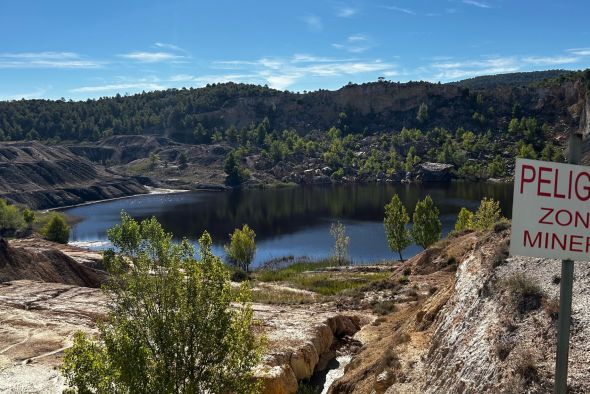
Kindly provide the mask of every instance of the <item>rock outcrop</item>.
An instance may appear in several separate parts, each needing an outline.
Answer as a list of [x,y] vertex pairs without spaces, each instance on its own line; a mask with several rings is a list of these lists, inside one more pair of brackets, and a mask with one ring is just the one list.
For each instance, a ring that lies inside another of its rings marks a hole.
[[455,167],[451,164],[439,163],[426,162],[421,164],[418,172],[419,179],[425,182],[445,182],[451,180],[451,170]]

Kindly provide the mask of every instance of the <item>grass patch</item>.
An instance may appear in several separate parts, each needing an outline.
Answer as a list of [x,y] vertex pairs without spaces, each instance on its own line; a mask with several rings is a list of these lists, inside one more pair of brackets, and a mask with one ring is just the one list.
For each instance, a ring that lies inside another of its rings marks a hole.
[[391,274],[387,273],[376,273],[358,274],[354,277],[347,277],[333,273],[305,273],[292,277],[288,282],[297,288],[315,292],[322,295],[328,296],[335,295],[348,290],[353,290],[364,286],[371,282],[383,280]]
[[256,271],[255,274],[256,279],[262,282],[285,282],[290,280],[304,272],[317,270],[333,266],[333,262],[327,259],[326,260],[314,261],[307,261],[297,262],[281,268],[263,268]]
[[315,303],[321,300],[320,297],[305,293],[286,289],[265,287],[261,289],[256,289],[252,291],[252,302],[258,303],[276,305],[298,305]]
[[299,261],[283,267],[270,264],[256,271],[254,274],[255,279],[261,282],[275,282],[284,283],[295,288],[311,291],[324,296],[331,296],[365,287],[373,283],[382,281],[392,275],[388,272],[350,273],[344,271],[324,272],[314,272],[314,271],[335,266],[331,258],[317,261]]

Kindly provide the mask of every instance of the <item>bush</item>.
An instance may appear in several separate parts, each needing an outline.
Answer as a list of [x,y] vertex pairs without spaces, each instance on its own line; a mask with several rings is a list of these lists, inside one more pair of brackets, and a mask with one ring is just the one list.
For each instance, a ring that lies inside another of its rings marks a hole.
[[109,281],[105,288],[109,300],[107,317],[100,324],[97,340],[91,340],[81,333],[76,334],[73,346],[65,351],[62,371],[69,385],[79,393],[252,393],[259,392],[259,385],[253,382],[252,370],[260,362],[260,340],[256,338],[252,330],[253,313],[249,302],[250,296],[248,286],[242,286],[239,292],[232,291],[228,270],[219,258],[211,253],[211,238],[206,231],[199,240],[201,260],[195,260],[195,249],[187,240],[174,244],[171,234],[165,232],[155,218],[138,222],[123,213],[122,223],[108,231],[109,239],[120,254],[116,254],[112,249],[105,252],[105,265],[109,274]]
[[29,209],[30,208],[26,208],[23,212],[23,218],[29,228],[31,228],[33,223],[35,220],[35,213],[34,211]]
[[501,210],[499,205],[499,201],[496,201],[490,198],[484,198],[481,202],[479,207],[473,218],[473,225],[474,229],[479,230],[488,230],[493,228],[494,224],[502,219]]
[[456,224],[455,222],[454,231],[458,232],[466,230],[473,230],[473,213],[467,209],[463,207],[458,214]]
[[44,228],[43,227],[42,233],[47,240],[64,244],[68,243],[70,235],[70,228],[63,216],[59,214],[54,213],[49,220]]
[[19,209],[12,205],[8,205],[5,199],[0,199],[0,230],[16,230],[25,226],[25,222],[21,213]]
[[256,252],[255,236],[256,236],[255,232],[246,224],[240,229],[236,229],[233,234],[230,234],[230,243],[224,247],[225,249],[230,261],[230,263],[247,272]]
[[511,296],[511,300],[519,313],[524,314],[530,311],[538,309],[541,305],[542,301],[544,295],[539,285],[529,278],[520,273],[512,276],[504,281],[504,284]]
[[346,227],[339,221],[331,225],[330,232],[335,242],[333,251],[333,255],[334,259],[338,265],[343,265],[347,263],[348,259],[348,246],[350,241],[350,237],[346,235]]

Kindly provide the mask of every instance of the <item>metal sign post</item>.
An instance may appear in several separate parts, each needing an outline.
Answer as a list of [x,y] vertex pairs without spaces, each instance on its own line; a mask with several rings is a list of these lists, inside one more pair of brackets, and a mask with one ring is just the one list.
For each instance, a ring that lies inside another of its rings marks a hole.
[[[567,394],[567,381],[570,329],[573,279],[574,275],[574,262],[570,259],[562,260],[560,287],[560,294],[558,324],[558,337],[555,376],[555,394]],[[582,138],[581,134],[571,134],[569,139],[568,158],[568,163],[573,164],[579,164],[581,158],[582,148]]]

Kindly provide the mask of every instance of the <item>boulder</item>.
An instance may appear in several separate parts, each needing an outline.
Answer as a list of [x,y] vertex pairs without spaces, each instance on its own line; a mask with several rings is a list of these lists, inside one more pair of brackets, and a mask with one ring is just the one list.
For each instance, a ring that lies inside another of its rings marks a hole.
[[440,163],[427,162],[421,164],[418,173],[421,180],[425,182],[430,182],[451,181],[451,170],[454,166],[450,164]]

